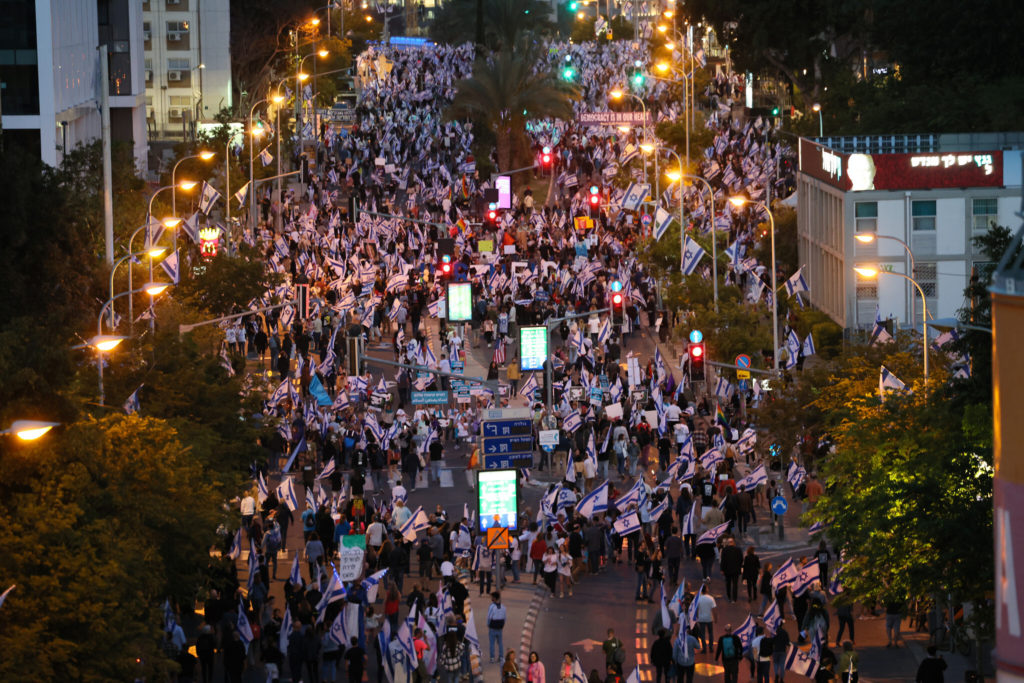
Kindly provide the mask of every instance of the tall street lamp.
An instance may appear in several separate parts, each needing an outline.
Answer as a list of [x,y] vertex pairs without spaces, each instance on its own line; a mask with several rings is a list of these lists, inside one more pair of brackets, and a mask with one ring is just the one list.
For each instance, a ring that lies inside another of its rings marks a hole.
[[[650,139],[648,127],[648,119],[646,105],[642,98],[630,92],[625,91],[620,88],[615,88],[608,93],[613,100],[617,101],[626,96],[630,97],[636,100],[641,104],[644,122],[643,128],[644,134],[644,144],[648,144]],[[644,166],[645,178],[648,172],[647,161],[645,157]],[[655,174],[658,175],[657,159],[655,157]],[[656,190],[658,189],[656,184]]]
[[819,103],[814,103],[812,106],[812,110],[818,114],[819,122],[819,138],[823,138],[823,129],[822,108]]
[[[148,245],[147,249],[143,251],[131,253],[116,261],[111,270],[109,281],[109,295],[112,301],[114,297],[114,278],[117,268],[128,260],[142,256],[147,256],[151,259],[158,259],[166,253],[167,248],[156,245]],[[114,319],[115,313],[113,304],[111,305],[108,324],[111,329],[115,329]],[[129,289],[131,289],[131,283],[129,283]]]
[[250,227],[255,231],[255,213],[252,209],[255,204],[254,189],[254,156],[253,151],[254,143],[254,139],[262,134],[262,128],[257,131],[253,126],[253,114],[256,107],[269,101],[265,98],[257,101],[251,106],[248,118],[249,139],[250,153],[249,178],[249,190],[248,197],[250,200],[249,215],[250,213]]
[[870,279],[876,278],[881,273],[895,275],[903,278],[914,285],[922,299],[923,309],[922,336],[923,370],[925,384],[927,387],[929,375],[927,320],[927,305],[925,296],[922,288],[918,282],[913,278],[905,274],[889,270],[880,270],[879,268],[871,266],[866,266],[862,267],[854,267],[855,272],[864,277]]
[[778,298],[777,286],[776,263],[775,232],[774,217],[769,207],[762,201],[754,201],[741,196],[734,196],[729,198],[730,203],[739,208],[746,204],[750,204],[762,208],[769,217],[770,225],[771,271],[773,338],[773,367],[774,375],[778,377],[779,369],[778,315],[777,297]]
[[179,165],[186,160],[196,159],[200,159],[203,161],[208,161],[214,158],[215,154],[209,151],[202,151],[197,154],[186,156],[177,161],[172,170],[172,215],[177,216],[176,205],[176,191],[173,189],[176,184],[176,172]]
[[[159,239],[154,239],[150,229],[152,227],[148,221],[146,225],[142,226],[134,231],[129,239],[128,246],[128,252],[133,254],[133,243],[136,236],[143,230],[147,230],[146,253],[154,250],[158,247],[155,244]],[[182,223],[181,219],[176,217],[167,217],[161,222],[166,228],[174,230]],[[134,322],[133,307],[133,297],[129,297],[129,329],[133,331]],[[129,290],[133,289],[133,269],[129,267],[128,278],[128,282]],[[152,268],[150,268],[150,273],[152,277]]]
[[[655,159],[657,159],[657,151],[665,151],[674,156],[680,168],[680,176],[683,168],[681,159],[678,154],[670,148],[663,146],[645,143],[640,147],[645,154],[655,153]],[[680,269],[682,273],[683,261],[685,257],[685,233],[684,210],[685,203],[681,199],[680,204],[679,222],[680,226]],[[660,199],[660,194],[655,196],[655,205]]]
[[[877,239],[885,239],[897,242],[903,247],[909,258],[911,275],[916,277],[916,267],[914,255],[907,242],[897,237],[885,235],[879,235],[873,232],[857,233],[854,237],[857,241],[865,245],[874,243]],[[916,302],[913,296],[911,296],[911,319],[916,324]]]

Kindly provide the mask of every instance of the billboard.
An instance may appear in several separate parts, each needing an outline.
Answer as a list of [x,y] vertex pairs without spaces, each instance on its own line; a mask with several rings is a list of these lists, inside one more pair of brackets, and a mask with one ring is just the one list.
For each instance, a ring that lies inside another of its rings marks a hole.
[[501,470],[482,470],[477,472],[478,522],[478,528],[481,533],[494,526],[504,527],[514,531],[518,529],[518,472],[514,469],[505,469]]
[[548,334],[546,326],[521,326],[520,331],[520,371],[539,371],[544,369],[544,364],[548,356]]
[[472,318],[472,284],[467,282],[448,283],[446,303],[449,322],[469,322]]

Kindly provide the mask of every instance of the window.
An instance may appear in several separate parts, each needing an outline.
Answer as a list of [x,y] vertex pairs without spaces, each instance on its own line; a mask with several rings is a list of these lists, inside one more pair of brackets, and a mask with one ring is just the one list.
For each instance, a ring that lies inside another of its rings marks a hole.
[[153,96],[150,95],[145,98],[146,107],[152,114],[153,100]]
[[152,65],[153,63],[151,58],[146,58],[144,61],[144,68],[147,70],[152,70]]
[[168,70],[189,71],[190,69],[190,61],[186,58],[170,58],[167,60]]
[[186,107],[190,106],[191,102],[191,98],[188,96],[173,96],[169,96],[169,102],[170,106],[175,107]]
[[876,232],[878,212],[877,202],[857,202],[855,205],[855,232]]
[[933,299],[937,297],[937,264],[933,262],[929,263],[922,263],[918,262],[915,267],[914,277],[920,286],[926,298]]
[[168,33],[175,32],[185,33],[189,31],[189,26],[188,21],[168,21],[166,24]]
[[930,231],[934,232],[936,228],[936,200],[912,201],[912,229],[916,232]]
[[996,198],[984,198],[982,199],[974,199],[972,208],[973,220],[972,226],[974,231],[979,232],[987,231],[993,223],[996,223],[998,219],[998,202]]

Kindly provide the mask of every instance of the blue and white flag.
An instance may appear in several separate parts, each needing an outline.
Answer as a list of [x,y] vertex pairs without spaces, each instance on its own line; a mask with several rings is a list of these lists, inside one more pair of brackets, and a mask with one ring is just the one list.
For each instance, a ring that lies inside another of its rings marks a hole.
[[244,206],[248,193],[250,183],[247,181],[233,196],[238,202],[240,206]]
[[670,500],[668,495],[666,495],[660,504],[650,510],[648,517],[652,522],[656,522],[668,509]]
[[278,644],[280,653],[288,653],[288,641],[292,631],[293,620],[290,612],[290,608],[286,604],[286,608],[279,633],[279,642]]
[[649,184],[643,183],[631,183],[627,188],[621,200],[621,205],[624,210],[637,211],[650,192],[650,188]]
[[637,512],[634,511],[622,516],[614,522],[613,527],[614,531],[622,537],[627,536],[641,529],[641,523]]
[[656,209],[654,219],[654,229],[653,236],[656,242],[658,240],[667,232],[673,218],[669,212],[658,206]]
[[232,560],[237,560],[241,552],[241,528],[235,533],[231,547],[228,553],[228,557]]
[[718,448],[711,448],[703,454],[700,458],[701,465],[706,471],[714,473],[717,469],[717,465],[724,462],[726,460]]
[[284,379],[275,390],[268,399],[267,404],[269,408],[276,408],[283,400],[290,398],[293,390],[290,380]]
[[886,328],[883,321],[880,316],[880,311],[878,305],[876,305],[876,313],[874,325],[871,333],[869,345],[884,344],[894,341],[892,336]]
[[387,572],[387,569],[383,569],[364,579],[361,583],[361,587],[366,594],[368,602],[371,604],[376,601],[377,592],[380,584]]
[[813,337],[812,333],[808,333],[807,337],[803,341],[801,350],[804,357],[815,355],[816,351],[814,344]]
[[416,539],[417,532],[427,529],[430,525],[429,520],[421,505],[399,530],[402,535],[408,542],[414,542]]
[[518,392],[520,396],[532,401],[535,392],[539,385],[538,381],[534,373],[531,373],[527,379],[523,383]]
[[756,625],[752,616],[748,614],[747,618],[738,628],[733,631],[733,635],[739,637],[742,643],[742,649],[745,653],[750,650],[752,641],[755,634]]
[[140,390],[145,385],[140,385],[126,400],[123,405],[123,408],[127,414],[131,415],[137,413],[140,409],[140,404],[138,395]]
[[282,468],[282,474],[287,473],[290,469],[294,461],[300,452],[306,452],[308,448],[305,435],[303,435],[298,442],[286,463]]
[[762,619],[767,630],[773,634],[777,632],[783,620],[780,608],[777,601],[773,600],[764,613]]
[[814,522],[808,530],[808,533],[812,535],[824,531],[827,525],[823,521]]
[[692,275],[696,270],[698,264],[706,253],[702,247],[695,241],[688,237],[685,243],[681,271],[686,275]]
[[625,512],[629,505],[634,504],[640,507],[646,502],[646,490],[642,478],[636,481],[629,491],[615,500],[615,506],[621,512]]
[[576,512],[585,518],[590,518],[595,515],[606,511],[608,506],[608,499],[609,483],[607,479],[604,482],[596,487],[582,498],[576,505]]
[[574,433],[582,424],[582,419],[578,410],[574,410],[563,418],[562,430],[569,434]]
[[701,583],[690,605],[687,616],[690,623],[695,623],[697,622],[699,603],[700,599],[703,594],[704,587],[704,583]]
[[160,266],[169,277],[174,284],[178,284],[180,279],[179,264],[179,255],[177,250],[160,262]]
[[900,380],[888,370],[885,366],[881,366],[880,370],[879,387],[880,399],[884,402],[886,391],[899,391],[901,392],[906,390],[906,384]]
[[329,639],[336,643],[341,648],[348,648],[350,643],[350,636],[347,631],[346,622],[346,609],[341,609],[338,613],[328,633]]
[[317,475],[316,479],[319,480],[327,479],[334,474],[336,468],[336,464],[335,460],[332,456],[326,462],[323,469],[319,475]]
[[299,561],[299,555],[297,552],[293,559],[293,561],[289,576],[290,583],[297,587],[302,585]]
[[801,595],[811,588],[812,585],[820,580],[820,574],[819,565],[816,559],[814,559],[805,564],[800,570],[791,588],[792,592],[797,596]]
[[241,597],[239,598],[238,615],[236,623],[236,627],[245,650],[247,651],[249,645],[254,638],[252,630]]
[[291,478],[286,477],[276,489],[276,494],[279,500],[285,503],[292,512],[296,511],[299,507],[295,490],[294,484]]
[[792,642],[790,644],[785,663],[786,669],[795,673],[812,679],[815,677],[819,667],[819,662],[810,658],[810,654],[798,649]]
[[259,556],[254,541],[250,538],[250,549],[247,560],[249,573],[248,576],[247,586],[249,591],[251,591],[260,567]]
[[203,180],[199,200],[199,210],[204,214],[208,215],[216,202],[221,197],[220,193],[213,188],[213,186]]
[[261,151],[258,156],[264,167],[268,166],[273,162],[274,158],[270,151],[269,152],[269,146]]
[[793,296],[802,292],[808,292],[809,290],[807,283],[802,274],[802,267],[797,272],[786,281],[785,286],[788,295]]
[[756,429],[747,427],[735,444],[736,449],[741,453],[753,451],[757,441]]
[[709,529],[699,536],[697,540],[697,545],[708,543],[715,543],[728,529],[730,525],[729,521]]
[[759,485],[767,483],[768,478],[766,469],[764,464],[760,464],[745,477],[737,482],[737,488],[742,487],[746,491],[751,491]]
[[798,576],[800,571],[790,557],[774,574],[771,582],[773,591],[777,592],[782,586],[789,586],[795,582]]
[[318,614],[321,618],[328,605],[334,602],[345,599],[347,592],[336,571],[333,571],[326,587],[323,591],[321,599],[316,607]]
[[192,240],[194,244],[200,245],[198,220],[199,212],[194,213],[188,218],[181,222],[180,227],[184,233],[188,235]]

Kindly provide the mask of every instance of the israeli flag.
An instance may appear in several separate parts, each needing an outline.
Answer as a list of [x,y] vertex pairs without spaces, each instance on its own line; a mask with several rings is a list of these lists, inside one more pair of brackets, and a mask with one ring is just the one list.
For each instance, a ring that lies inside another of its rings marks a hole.
[[160,264],[161,267],[169,277],[174,284],[178,284],[180,279],[179,264],[179,255],[177,249],[176,251],[163,260]]
[[791,462],[787,472],[787,479],[795,491],[806,478],[806,470],[795,462]]
[[251,591],[260,567],[259,556],[254,541],[250,538],[250,549],[247,560],[249,572],[247,586],[249,591]]
[[901,392],[906,390],[906,384],[900,380],[888,370],[885,366],[880,366],[879,391],[880,399],[884,402],[886,391],[897,391]]
[[729,381],[720,375],[716,380],[715,391],[715,395],[718,400],[723,401],[727,401],[730,397],[733,389]]
[[290,583],[297,587],[302,585],[299,560],[299,555],[297,552],[294,557],[289,577]]
[[207,182],[203,180],[199,203],[199,210],[204,214],[208,215],[214,205],[221,195]]
[[804,565],[800,570],[791,588],[794,594],[799,596],[806,592],[816,582],[820,581],[820,572],[817,560],[812,560]]
[[718,448],[711,448],[700,457],[701,466],[708,472],[714,472],[719,464],[726,460]]
[[256,479],[258,492],[257,498],[260,505],[268,496],[268,488],[262,472],[259,472]]
[[315,608],[321,617],[329,604],[343,599],[347,596],[347,592],[336,571],[333,571],[327,586],[323,592],[321,599]]
[[198,229],[198,212],[193,214],[187,219],[180,224],[181,229],[192,239],[193,243],[198,244],[200,243]]
[[241,597],[239,599],[238,614],[236,627],[245,650],[247,650],[249,645],[254,638],[244,606]]
[[686,275],[692,275],[695,271],[698,264],[706,253],[702,247],[695,241],[687,237],[684,247],[684,251],[681,271]]
[[620,204],[624,210],[637,211],[650,192],[650,188],[649,184],[643,183],[631,183],[627,188]]
[[401,528],[400,532],[405,539],[409,542],[414,542],[416,539],[417,532],[427,529],[430,525],[429,520],[421,505]]
[[791,557],[775,572],[772,581],[772,589],[776,592],[782,587],[792,585],[796,580],[800,571],[795,565]]
[[802,267],[792,276],[786,281],[785,286],[788,295],[793,296],[802,292],[808,292],[809,290],[807,283],[802,273]]
[[328,635],[329,639],[336,643],[340,648],[348,648],[350,641],[346,626],[346,610],[342,608],[339,612],[331,626]]
[[656,208],[654,220],[654,231],[653,236],[655,241],[659,240],[667,231],[672,220],[672,215],[668,212],[659,206]]
[[811,658],[809,653],[806,653],[800,650],[791,642],[787,655],[785,663],[787,670],[812,679],[815,677],[819,667],[819,662]]
[[766,483],[768,478],[765,467],[762,463],[752,471],[744,478],[737,482],[737,486],[743,486],[745,491],[752,491],[756,486]]
[[748,614],[747,618],[738,628],[733,631],[733,635],[739,637],[742,643],[742,648],[745,653],[750,650],[752,641],[755,634],[756,625],[752,616]]
[[616,499],[615,504],[616,508],[621,511],[625,511],[629,505],[634,504],[640,507],[645,500],[646,496],[643,480],[639,478],[629,491],[625,494]]
[[695,476],[695,462],[693,458],[680,455],[670,464],[668,472],[669,476],[680,482],[688,480]]
[[297,456],[301,452],[306,452],[308,448],[305,435],[304,434],[296,445],[288,460],[282,468],[282,473],[286,473],[289,471]]
[[292,631],[293,620],[290,612],[290,608],[286,605],[286,609],[279,632],[279,651],[286,654],[288,650],[288,641]]
[[295,490],[294,484],[291,478],[286,477],[276,489],[276,494],[279,500],[285,503],[292,512],[296,511],[299,507]]
[[273,162],[274,158],[270,151],[269,152],[269,146],[261,151],[258,156],[264,167],[268,166]]
[[737,266],[743,257],[744,246],[740,244],[738,240],[733,242],[730,246],[726,248],[725,253],[731,263]]
[[735,444],[736,448],[742,453],[752,451],[757,441],[756,431],[752,428],[747,428],[741,435],[739,440]]
[[728,529],[730,524],[729,522],[725,522],[706,531],[697,538],[697,545],[708,543],[715,543],[721,535],[725,533]]
[[811,535],[824,531],[826,527],[825,523],[821,521],[818,521],[811,525],[808,531]]
[[576,506],[576,512],[585,518],[590,518],[599,513],[606,512],[608,505],[608,500],[609,482],[606,480],[582,498]]
[[803,356],[806,357],[816,354],[812,333],[808,333],[807,337],[804,340],[801,348]]
[[606,317],[599,328],[597,340],[599,344],[603,344],[608,341],[611,335],[611,322],[610,317]]
[[762,619],[767,630],[774,634],[777,632],[783,620],[780,608],[777,601],[773,600],[764,613]]
[[240,206],[244,206],[247,198],[249,187],[249,182],[246,182],[233,196],[238,202]]
[[235,533],[231,547],[228,553],[229,558],[232,560],[237,560],[241,552],[241,528]]
[[656,522],[668,508],[669,504],[669,497],[666,495],[660,504],[650,510],[648,517],[652,522]]
[[380,584],[388,570],[387,569],[383,569],[364,579],[361,583],[361,587],[366,594],[368,602],[371,603],[376,602],[377,592]]
[[336,467],[335,460],[332,456],[326,463],[322,471],[316,478],[319,480],[327,479],[334,473]]
[[130,415],[137,413],[140,409],[140,404],[138,394],[141,389],[144,385],[140,385],[126,400],[123,405],[125,412]]
[[339,390],[332,405],[332,409],[336,411],[340,411],[348,407],[349,407],[349,400],[348,393],[344,390]]
[[641,524],[638,513],[635,511],[621,517],[615,521],[613,527],[614,531],[622,537],[627,536],[641,529]]
[[582,424],[582,419],[578,410],[574,410],[563,419],[562,427],[563,431],[570,434],[575,432]]

